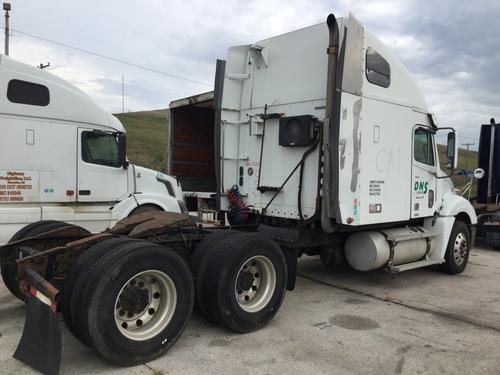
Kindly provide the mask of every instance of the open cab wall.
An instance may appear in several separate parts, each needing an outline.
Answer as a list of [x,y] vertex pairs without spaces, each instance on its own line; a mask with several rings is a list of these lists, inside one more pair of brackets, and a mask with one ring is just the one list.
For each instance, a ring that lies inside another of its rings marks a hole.
[[214,105],[213,101],[214,95],[213,91],[173,101],[169,105],[170,111],[169,164],[168,174],[175,176],[182,186],[187,208],[191,212],[198,212],[201,216],[203,211],[215,211],[216,206],[215,202],[216,188],[215,160]]

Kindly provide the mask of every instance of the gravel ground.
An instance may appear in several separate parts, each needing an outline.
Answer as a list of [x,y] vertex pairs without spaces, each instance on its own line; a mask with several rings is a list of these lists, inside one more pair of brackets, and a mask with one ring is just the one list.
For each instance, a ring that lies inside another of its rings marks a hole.
[[[360,273],[347,269],[331,270],[322,265],[318,258],[304,258],[299,261],[299,275],[296,290],[287,293],[283,306],[273,321],[261,331],[244,335],[236,335],[209,323],[202,317],[195,313],[185,333],[173,348],[161,358],[140,366],[121,368],[109,364],[73,337],[62,323],[63,347],[61,374],[68,374],[240,374],[401,374],[471,374],[500,374],[500,253],[486,248],[476,248],[472,251],[468,267],[463,274],[455,276],[443,274],[434,269],[423,269],[392,275],[381,272]],[[0,374],[31,374],[35,372],[11,357],[21,336],[24,323],[25,306],[10,294],[0,281]]]

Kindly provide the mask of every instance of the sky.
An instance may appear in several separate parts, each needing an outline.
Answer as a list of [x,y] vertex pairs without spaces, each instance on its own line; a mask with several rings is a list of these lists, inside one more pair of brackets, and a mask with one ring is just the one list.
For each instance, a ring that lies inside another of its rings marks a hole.
[[[325,21],[328,14],[333,12],[337,17],[352,13],[374,34],[391,47],[415,78],[440,126],[453,126],[458,130],[460,143],[478,142],[480,124],[489,122],[490,117],[500,117],[500,0],[433,0],[365,0],[361,1],[349,0],[330,1],[326,0],[212,0],[163,0],[134,1],[130,0],[83,1],[77,0],[11,0],[12,8],[10,22],[12,30],[9,56],[33,65],[50,62],[49,71],[73,83],[93,98],[104,108],[113,113],[122,111],[122,75],[125,89],[125,111],[133,111],[166,108],[171,100],[211,90],[213,86],[216,58],[225,58],[227,48],[232,45],[247,44],[289,31]],[[167,74],[160,74],[104,59],[29,36],[25,33],[143,66]]]

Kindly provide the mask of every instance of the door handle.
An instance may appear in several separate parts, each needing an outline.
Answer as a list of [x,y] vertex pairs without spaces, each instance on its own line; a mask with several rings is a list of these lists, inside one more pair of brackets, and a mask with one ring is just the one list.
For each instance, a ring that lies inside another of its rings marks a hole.
[[87,196],[91,195],[91,190],[79,190],[78,194],[81,196]]

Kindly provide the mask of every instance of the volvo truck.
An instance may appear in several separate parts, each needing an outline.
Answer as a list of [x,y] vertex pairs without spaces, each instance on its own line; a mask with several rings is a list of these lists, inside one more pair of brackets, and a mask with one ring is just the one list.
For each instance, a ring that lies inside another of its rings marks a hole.
[[[341,18],[329,15],[326,22],[249,44],[229,48],[226,59],[217,61],[214,93],[173,103],[174,113],[171,165],[184,181],[190,182],[186,195],[205,194],[227,225],[195,225],[187,214],[147,212],[124,219],[107,231],[92,234],[80,227],[62,222],[39,222],[17,233],[15,240],[0,248],[0,263],[15,265],[19,279],[16,288],[29,301],[24,334],[14,356],[45,373],[57,373],[61,354],[59,323],[53,316],[60,311],[69,330],[85,344],[116,365],[132,365],[147,362],[166,352],[183,333],[194,305],[211,321],[239,334],[263,328],[278,313],[286,291],[294,288],[298,256],[319,255],[325,263],[333,265],[345,259],[356,270],[363,272],[380,269],[394,273],[431,265],[453,275],[464,271],[474,239],[476,216],[470,202],[455,193],[449,177],[457,163],[457,139],[453,128],[437,126],[416,83],[389,49],[352,16]],[[436,132],[447,133],[447,167],[439,164],[436,141]]]
[[102,109],[88,96],[71,84],[44,70],[24,64],[2,55],[0,61],[0,125],[0,244],[8,242],[17,231],[28,224],[42,220],[61,220],[79,225],[91,231],[101,231],[133,213],[148,209],[158,209],[180,213],[181,190],[176,180],[164,174],[131,164],[127,161],[125,129],[118,119]]

